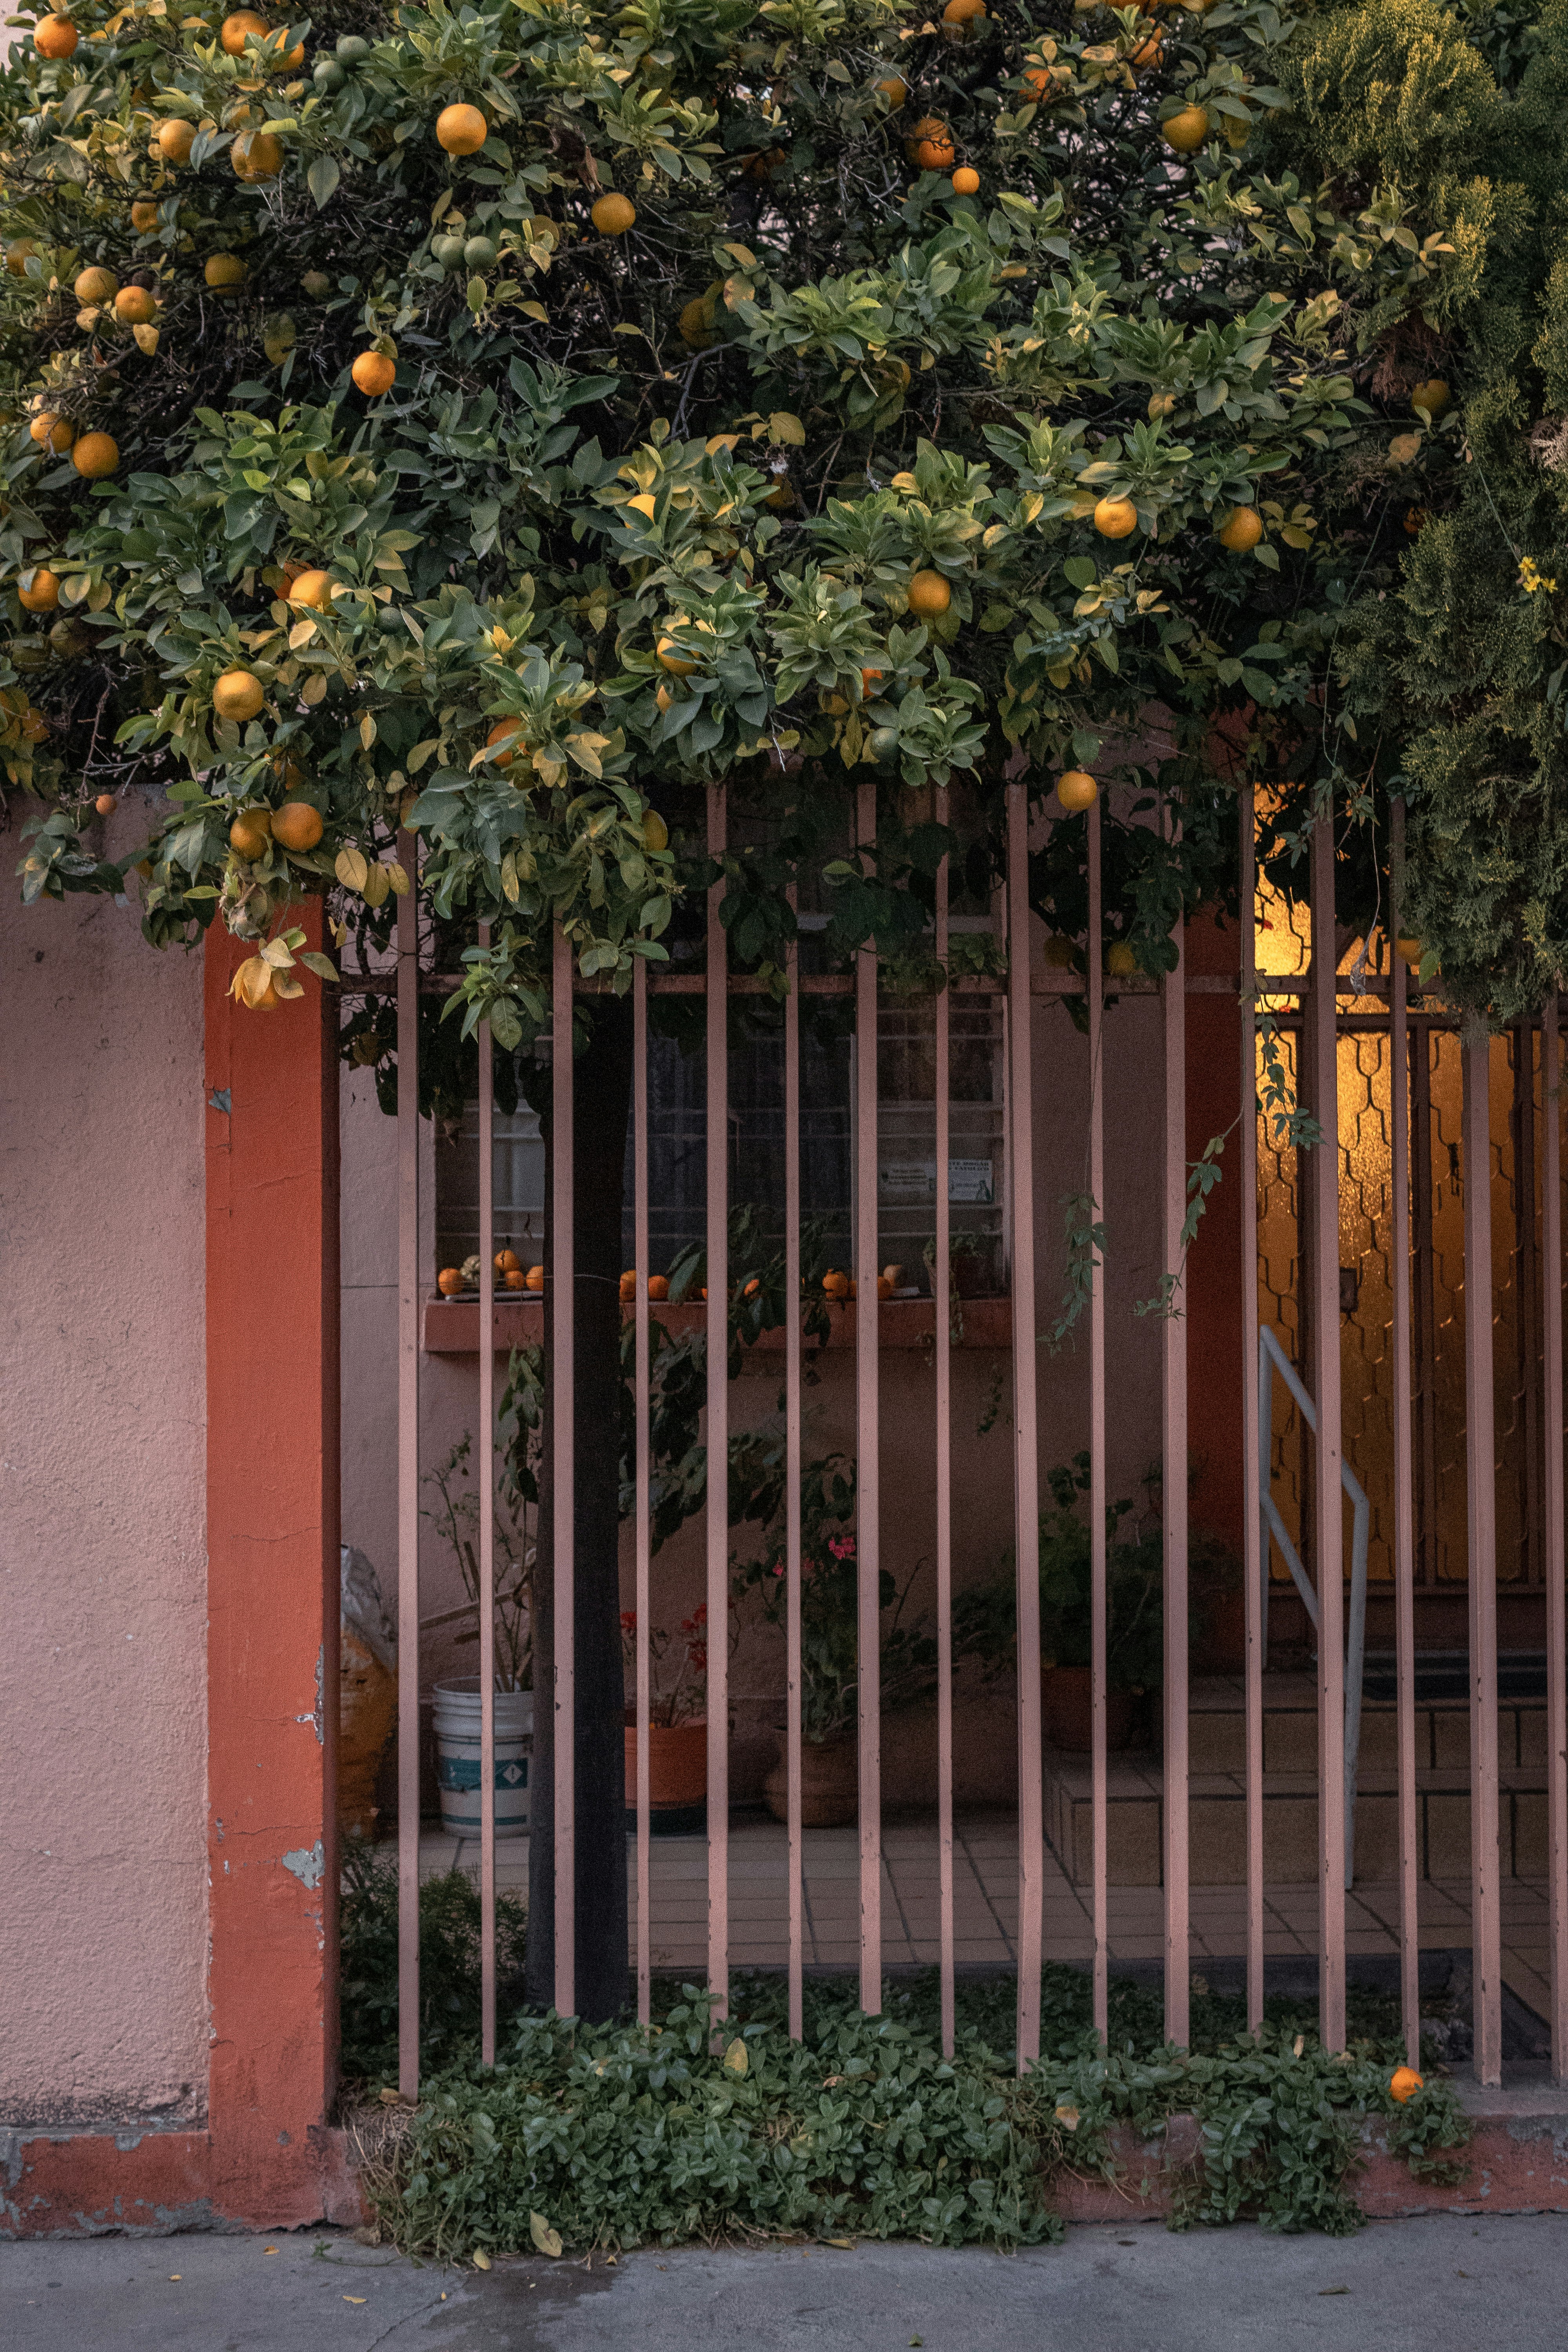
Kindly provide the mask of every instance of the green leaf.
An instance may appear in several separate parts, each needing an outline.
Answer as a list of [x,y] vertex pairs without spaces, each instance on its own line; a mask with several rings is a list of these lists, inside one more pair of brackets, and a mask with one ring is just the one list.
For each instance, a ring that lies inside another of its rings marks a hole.
[[323,153],[313,159],[307,173],[307,185],[319,211],[324,207],[337,189],[341,178],[340,165],[333,155]]

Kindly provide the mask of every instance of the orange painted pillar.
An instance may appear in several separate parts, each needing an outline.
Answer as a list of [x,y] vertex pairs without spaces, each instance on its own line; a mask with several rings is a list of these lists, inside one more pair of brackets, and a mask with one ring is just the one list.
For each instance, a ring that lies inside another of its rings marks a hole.
[[[1194,1525],[1223,1538],[1239,1552],[1243,1536],[1242,1382],[1256,1361],[1256,1336],[1242,1331],[1240,1158],[1235,1127],[1239,1106],[1240,1024],[1237,998],[1228,990],[1224,993],[1190,992],[1186,1005],[1186,1137],[1188,1163],[1197,1162],[1213,1136],[1227,1134],[1218,1185],[1211,1192],[1190,1254],[1186,1294],[1191,1408],[1189,1443],[1196,1476],[1190,1507]],[[1188,975],[1226,979],[1233,989],[1240,971],[1240,939],[1234,921],[1221,928],[1211,916],[1199,916],[1186,927]]]
[[[251,950],[214,925],[205,943],[208,1643],[208,1789],[211,2200],[221,2214],[270,2227],[321,2217],[326,2176],[338,2168],[323,2127],[335,2093],[337,2060],[337,1868],[333,1806],[339,1679],[339,1262],[338,1106],[335,991],[303,972],[306,994],[267,1013],[237,1007],[226,993],[233,971]],[[321,945],[321,907],[313,901],[305,920],[312,947]]]

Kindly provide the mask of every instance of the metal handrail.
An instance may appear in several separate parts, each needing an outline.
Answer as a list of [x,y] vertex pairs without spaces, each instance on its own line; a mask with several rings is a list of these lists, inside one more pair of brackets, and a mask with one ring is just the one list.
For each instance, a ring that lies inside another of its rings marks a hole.
[[[1315,1406],[1273,1328],[1260,1325],[1258,1371],[1259,1491],[1262,1514],[1260,1627],[1266,1654],[1270,1570],[1269,1536],[1277,1542],[1314,1628],[1319,1624],[1318,1597],[1271,1495],[1271,1441],[1272,1371],[1278,1370],[1314,1435],[1318,1426]],[[1363,1680],[1366,1592],[1370,1510],[1367,1495],[1347,1463],[1342,1459],[1342,1485],[1352,1502],[1352,1584],[1344,1706],[1345,1813],[1345,1886],[1353,1885],[1355,1803]]]

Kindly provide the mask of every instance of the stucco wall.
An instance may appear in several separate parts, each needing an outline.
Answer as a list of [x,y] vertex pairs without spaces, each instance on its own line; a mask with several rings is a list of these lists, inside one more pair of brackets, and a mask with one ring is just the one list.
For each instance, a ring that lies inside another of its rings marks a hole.
[[[0,914],[0,2123],[195,2118],[204,2111],[206,2082],[205,1773],[205,1391],[201,967],[199,958],[153,952],[141,939],[135,913],[98,898],[23,910],[12,897]],[[130,845],[136,819],[128,810],[110,822],[110,850]]]

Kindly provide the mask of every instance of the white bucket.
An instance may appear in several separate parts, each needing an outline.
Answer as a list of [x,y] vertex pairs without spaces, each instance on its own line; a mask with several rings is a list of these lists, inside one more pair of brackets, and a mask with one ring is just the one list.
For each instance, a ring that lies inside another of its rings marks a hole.
[[[433,1712],[443,1830],[461,1836],[478,1838],[480,1833],[480,1688],[478,1675],[435,1685]],[[530,1815],[529,1791],[533,1738],[533,1694],[497,1689],[494,1701],[494,1769],[496,1835],[506,1838],[527,1833]]]

